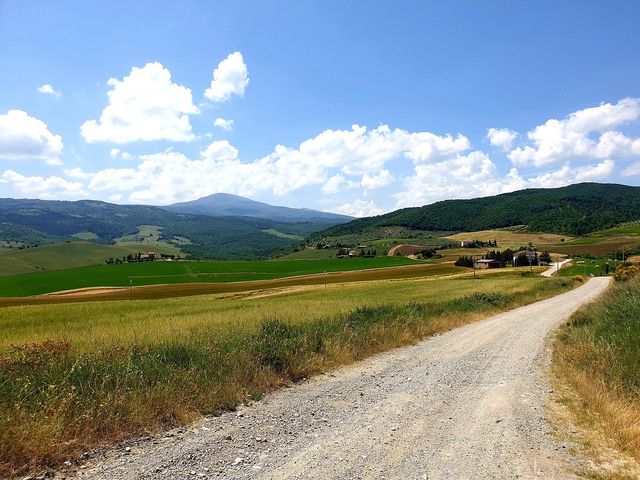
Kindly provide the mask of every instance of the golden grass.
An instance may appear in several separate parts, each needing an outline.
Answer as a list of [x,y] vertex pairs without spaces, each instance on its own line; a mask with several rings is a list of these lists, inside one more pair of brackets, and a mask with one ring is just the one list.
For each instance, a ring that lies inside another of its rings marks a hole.
[[445,237],[443,238],[460,241],[482,240],[483,241],[497,240],[499,247],[503,248],[515,245],[526,245],[530,242],[537,246],[539,245],[560,243],[562,239],[569,240],[571,237],[556,234],[535,232],[530,232],[505,229],[496,229],[494,230],[488,230],[472,232],[464,232]]
[[[567,404],[573,419],[581,427],[591,432],[590,437],[603,439],[603,446],[593,445],[588,449],[597,457],[606,458],[605,448],[612,448],[632,458],[636,463],[636,471],[640,462],[640,365],[638,361],[638,333],[640,329],[640,278],[623,283],[618,282],[601,299],[576,313],[567,325],[561,329],[554,345],[553,372],[559,383],[568,389]],[[596,474],[622,478],[627,474],[606,471]]]
[[546,279],[506,273],[478,278],[455,278],[384,281],[356,284],[309,286],[289,292],[280,290],[273,296],[264,291],[254,296],[231,294],[164,299],[21,306],[0,309],[0,453],[0,475],[18,475],[38,467],[54,465],[99,445],[111,444],[131,436],[190,421],[201,414],[231,408],[249,398],[259,398],[262,394],[287,382],[357,360],[484,317],[498,311],[550,296],[573,287],[572,279]]

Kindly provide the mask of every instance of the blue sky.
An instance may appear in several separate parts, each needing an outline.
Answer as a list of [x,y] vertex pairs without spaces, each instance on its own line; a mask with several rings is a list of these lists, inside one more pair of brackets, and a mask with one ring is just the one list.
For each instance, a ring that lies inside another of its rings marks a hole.
[[639,40],[640,4],[636,1],[440,1],[340,1],[170,2],[0,1],[0,196],[63,199],[93,198],[122,203],[166,204],[223,191],[277,204],[323,209],[355,215],[367,215],[444,199],[482,196],[529,187],[552,187],[586,180],[640,185],[640,83]]

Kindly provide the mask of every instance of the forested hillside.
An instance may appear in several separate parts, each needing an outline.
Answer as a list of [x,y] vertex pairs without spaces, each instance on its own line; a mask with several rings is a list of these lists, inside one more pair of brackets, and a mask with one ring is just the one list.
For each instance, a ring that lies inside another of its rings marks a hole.
[[269,229],[292,235],[305,235],[322,227],[308,223],[285,223],[253,218],[217,217],[173,213],[157,207],[134,205],[118,205],[96,201],[56,201],[0,199],[0,241],[6,247],[23,247],[88,238],[100,243],[112,243],[120,237],[136,234],[141,226],[155,226],[160,233],[159,240],[178,247],[193,258],[246,259],[269,256],[292,244],[294,240],[263,232]]
[[620,223],[640,219],[640,187],[611,184],[582,183],[559,188],[541,189],[529,189],[495,196],[464,200],[448,200],[421,207],[407,208],[379,216],[363,218],[325,230],[321,235],[336,236],[361,232],[369,227],[402,226],[417,230],[438,231],[474,231],[522,225],[526,225],[528,230],[577,236],[608,228]]

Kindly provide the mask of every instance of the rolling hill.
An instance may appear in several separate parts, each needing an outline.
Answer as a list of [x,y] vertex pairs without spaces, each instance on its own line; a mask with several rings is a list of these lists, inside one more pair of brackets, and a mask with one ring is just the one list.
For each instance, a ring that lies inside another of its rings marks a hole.
[[331,224],[344,223],[353,219],[353,217],[303,208],[293,208],[271,205],[235,195],[223,193],[217,193],[193,201],[177,203],[163,207],[165,209],[173,212],[214,216],[252,217],[281,222],[307,222]]
[[172,246],[193,258],[244,259],[267,257],[297,242],[299,238],[331,225],[332,221],[287,223],[262,218],[240,217],[220,217],[172,212],[158,207],[135,205],[118,205],[94,200],[70,201],[56,201],[0,198],[0,245],[6,248],[22,248],[78,240],[89,240],[99,243],[138,242],[151,250],[155,245]]
[[320,233],[317,237],[333,237],[352,234],[360,234],[372,228],[389,227],[405,227],[413,230],[426,231],[475,231],[524,225],[531,231],[578,236],[612,227],[621,223],[640,219],[640,187],[611,184],[582,183],[559,188],[529,189],[494,196],[465,200],[447,200],[420,207],[406,208],[378,216],[358,219],[332,227]]

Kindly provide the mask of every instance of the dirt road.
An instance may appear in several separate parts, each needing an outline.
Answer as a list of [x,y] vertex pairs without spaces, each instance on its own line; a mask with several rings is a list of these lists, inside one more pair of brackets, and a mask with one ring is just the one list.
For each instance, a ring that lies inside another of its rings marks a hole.
[[548,357],[548,333],[581,305],[599,295],[608,286],[609,278],[594,278],[573,291],[478,322],[423,341],[417,345],[395,350],[278,392],[238,412],[204,419],[186,429],[131,445],[129,453],[122,449],[108,453],[107,458],[87,465],[81,476],[96,479],[170,478],[289,479],[449,479],[572,478],[566,470],[567,450],[549,435],[544,406],[551,395],[544,370]]
[[566,259],[559,262],[553,263],[548,269],[541,273],[542,276],[546,277],[550,277],[560,269],[563,268],[561,267],[572,260],[573,259]]

